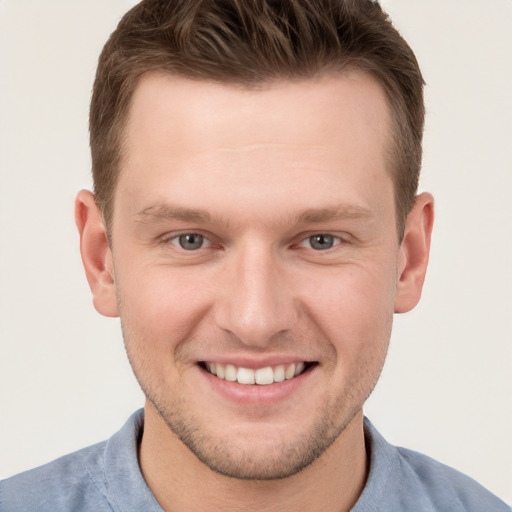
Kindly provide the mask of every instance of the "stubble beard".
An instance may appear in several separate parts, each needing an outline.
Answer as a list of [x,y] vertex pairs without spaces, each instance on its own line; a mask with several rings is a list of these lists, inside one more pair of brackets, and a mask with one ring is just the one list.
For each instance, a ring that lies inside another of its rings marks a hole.
[[266,451],[254,446],[253,438],[237,440],[234,434],[220,439],[210,432],[207,423],[200,420],[192,411],[181,393],[174,392],[145,378],[151,375],[147,370],[151,367],[140,353],[136,355],[131,353],[125,330],[123,334],[127,355],[135,376],[143,392],[172,433],[203,463],[211,470],[227,477],[242,480],[266,481],[286,478],[295,475],[318,459],[338,438],[361,410],[363,405],[373,391],[382,370],[387,350],[387,343],[382,354],[371,354],[361,358],[357,366],[358,370],[339,395],[333,400],[327,401],[321,413],[317,412],[315,421],[311,423],[304,433],[287,440],[285,436],[274,442]]
[[330,407],[326,406],[322,414],[317,414],[317,418],[305,433],[293,439],[281,438],[265,451],[254,447],[250,439],[237,439],[235,435],[223,440],[217,438],[208,431],[208,427],[191,412],[184,401],[176,398],[170,403],[165,403],[157,397],[169,396],[168,392],[157,392],[144,383],[128,354],[135,375],[145,395],[173,434],[203,463],[214,472],[232,478],[242,480],[277,480],[295,475],[311,464],[318,458],[337,440],[361,409],[363,404],[371,393],[379,377],[380,370],[371,385],[365,388],[358,382],[340,397]]
[[220,442],[212,437],[200,422],[193,417],[182,413],[179,409],[170,409],[158,403],[154,396],[143,389],[147,397],[173,434],[202,462],[210,469],[224,476],[241,480],[276,480],[285,478],[295,475],[308,466],[325,452],[346,428],[359,410],[353,411],[349,416],[345,417],[344,422],[336,426],[332,423],[331,419],[325,416],[315,422],[308,432],[290,441],[283,439],[273,445],[271,452],[261,456],[261,451],[252,450],[250,440],[239,442]]

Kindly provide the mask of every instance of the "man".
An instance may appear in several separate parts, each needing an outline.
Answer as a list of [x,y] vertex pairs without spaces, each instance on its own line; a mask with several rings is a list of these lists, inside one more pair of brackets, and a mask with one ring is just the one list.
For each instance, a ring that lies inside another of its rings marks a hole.
[[1,483],[0,506],[6,510],[326,510],[509,510],[504,504],[470,479],[421,455],[388,445],[363,415],[362,407],[380,375],[389,342],[393,313],[407,312],[418,303],[427,265],[433,219],[433,198],[428,194],[416,195],[424,114],[421,74],[413,54],[376,3],[368,1],[236,2],[142,2],[125,16],[101,53],[91,106],[91,144],[95,190],[79,192],[75,206],[82,256],[96,309],[105,316],[120,316],[129,360],[147,399],[143,413],[138,411],[112,439]]

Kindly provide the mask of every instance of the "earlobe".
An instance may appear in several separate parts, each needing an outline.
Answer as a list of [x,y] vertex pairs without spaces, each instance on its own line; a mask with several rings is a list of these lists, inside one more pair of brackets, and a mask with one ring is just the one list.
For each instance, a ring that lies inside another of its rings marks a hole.
[[86,275],[93,297],[93,303],[97,311],[104,316],[113,317],[118,316],[118,311],[114,278],[112,255],[108,240],[106,229],[99,209],[91,192],[83,190],[78,193],[75,202],[75,220],[80,236],[80,250]]
[[403,240],[400,248],[399,263],[396,294],[394,308],[395,313],[403,313],[411,310],[416,306],[420,299],[428,263],[429,257],[431,236],[434,217],[434,201],[431,194],[424,193],[417,196],[414,207],[408,215]]

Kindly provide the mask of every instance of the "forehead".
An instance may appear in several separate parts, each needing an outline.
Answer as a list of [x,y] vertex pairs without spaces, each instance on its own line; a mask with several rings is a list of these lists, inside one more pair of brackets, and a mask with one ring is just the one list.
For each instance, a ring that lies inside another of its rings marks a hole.
[[[191,142],[197,151],[196,142],[213,146],[229,141],[235,146],[249,142],[266,142],[308,144],[315,140],[324,146],[346,136],[347,130],[362,141],[378,131],[387,133],[390,121],[387,98],[380,84],[370,74],[356,70],[315,78],[293,81],[283,80],[265,83],[251,88],[207,81],[191,80],[164,73],[148,73],[141,78],[135,90],[127,124],[128,148],[137,144],[137,137],[142,133],[154,136],[159,129],[168,148],[174,146],[181,150],[188,150]],[[287,131],[281,131],[283,121],[287,121]],[[160,131],[166,125],[167,134]]]
[[[307,193],[322,195],[324,201],[343,202],[348,198],[359,199],[361,208],[366,208],[364,194],[371,188],[389,185],[386,167],[390,119],[385,93],[375,79],[361,72],[354,72],[301,81],[279,81],[251,89],[204,81],[194,81],[161,73],[145,75],[135,91],[126,128],[125,156],[121,171],[118,191],[131,196],[133,206],[138,211],[151,206],[149,195],[155,204],[164,203],[171,197],[174,201],[186,198],[186,194],[176,194],[177,186],[189,194],[195,189],[204,199],[228,197],[235,204],[234,193],[247,208],[252,199],[264,197],[269,204],[275,199],[307,203]],[[303,208],[316,208],[315,204],[302,204]]]

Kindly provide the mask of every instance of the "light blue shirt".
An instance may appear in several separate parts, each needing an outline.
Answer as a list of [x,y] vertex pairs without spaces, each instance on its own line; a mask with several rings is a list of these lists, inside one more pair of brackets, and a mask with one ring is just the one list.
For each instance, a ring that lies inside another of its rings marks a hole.
[[[0,512],[6,512],[129,512],[163,512],[144,480],[138,464],[137,449],[142,433],[144,412],[140,410],[131,416],[122,429],[106,441],[65,456],[43,466],[20,474],[0,482]],[[510,512],[511,508],[470,478],[417,452],[395,447],[386,442],[369,421],[365,418],[365,437],[370,456],[370,472],[365,488],[352,512]]]

